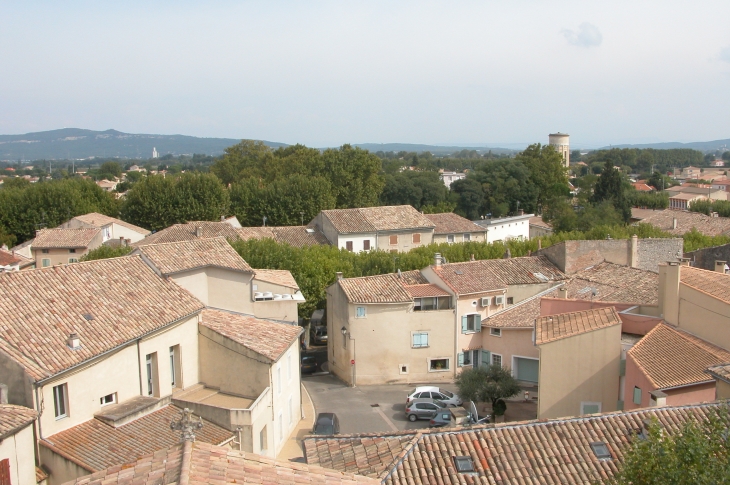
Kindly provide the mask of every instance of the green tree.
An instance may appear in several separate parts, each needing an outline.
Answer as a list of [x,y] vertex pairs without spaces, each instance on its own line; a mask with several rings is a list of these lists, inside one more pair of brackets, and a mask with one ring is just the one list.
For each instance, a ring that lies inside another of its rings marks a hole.
[[129,246],[111,246],[104,244],[82,256],[79,261],[88,261],[112,258],[124,256],[128,255],[134,249]]
[[529,146],[515,157],[515,160],[523,163],[529,171],[531,180],[537,191],[535,198],[537,207],[541,207],[548,200],[561,195],[568,195],[569,189],[567,176],[568,170],[563,164],[563,159],[561,154],[555,151],[554,147],[547,145],[543,146],[538,143]]
[[604,168],[595,185],[593,194],[591,200],[595,205],[605,201],[610,201],[626,223],[628,222],[631,216],[631,208],[627,193],[630,187],[624,176],[613,166],[613,162],[608,158],[604,164]]
[[31,183],[28,179],[20,177],[14,177],[12,178],[7,178],[3,179],[3,183],[0,187],[5,189],[16,188],[21,188],[21,189],[29,187]]
[[264,178],[266,165],[274,159],[273,154],[270,148],[260,141],[248,140],[242,140],[239,144],[226,148],[224,156],[219,159],[211,166],[210,170],[214,174],[227,186],[248,177],[253,177]]
[[122,171],[122,167],[118,162],[112,161],[108,161],[101,164],[99,171],[99,178],[113,179],[115,177],[121,177]]
[[337,149],[326,149],[322,155],[324,166],[324,170],[332,185],[332,189],[336,198],[336,206],[340,208],[375,207],[385,182],[381,173],[381,159],[365,150],[347,144]]
[[528,212],[533,212],[537,211],[538,189],[533,180],[532,174],[525,164],[519,161],[504,159],[498,159],[482,162],[473,172],[472,177],[480,183],[484,192],[485,203],[483,209],[484,213],[491,213],[493,217],[500,217],[516,211],[518,207]]
[[469,219],[473,220],[478,219],[482,212],[484,204],[484,191],[480,183],[474,177],[468,177],[456,181],[451,184],[451,192],[455,194],[456,206],[455,212]]
[[12,234],[8,233],[6,229],[0,224],[0,246],[5,245],[9,248],[14,246],[16,242],[17,238]]
[[521,388],[509,369],[499,365],[493,364],[464,370],[457,376],[456,383],[460,397],[465,400],[487,402],[491,404],[494,416],[503,415],[506,408],[504,401],[521,393]]
[[380,204],[385,205],[411,205],[420,211],[425,206],[436,206],[448,200],[449,191],[440,179],[438,172],[432,171],[412,171],[408,170],[394,175],[386,174],[384,187],[380,197]]
[[728,429],[729,423],[727,405],[699,420],[691,419],[679,430],[670,433],[665,431],[655,418],[650,422],[647,436],[634,436],[627,448],[623,450],[623,462],[619,471],[610,482],[617,485],[730,485],[730,439],[728,439]]
[[730,161],[730,151],[724,151],[722,155],[722,160],[729,161]]

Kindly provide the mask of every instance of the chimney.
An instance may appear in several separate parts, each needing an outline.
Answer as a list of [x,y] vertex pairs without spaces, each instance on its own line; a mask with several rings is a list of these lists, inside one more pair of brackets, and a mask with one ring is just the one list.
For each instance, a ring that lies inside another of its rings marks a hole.
[[667,401],[667,394],[659,390],[650,391],[650,407],[665,407],[667,404],[666,399]]
[[678,218],[674,217],[672,223],[672,229],[675,230],[677,229],[677,219]]
[[518,211],[518,215],[521,216],[525,215],[524,214],[524,210],[523,209],[519,209]]
[[679,258],[680,265],[683,266],[690,266],[690,258],[686,258],[682,257],[683,258]]
[[715,260],[715,270],[716,272],[725,273],[725,269],[726,261]]
[[220,220],[220,222],[225,222],[225,216],[221,215]]
[[511,259],[511,251],[509,247],[508,247],[505,252],[503,256],[503,259]]
[[120,247],[124,247],[125,245],[125,240],[123,236],[120,236],[119,239],[119,243]]
[[630,252],[629,265],[634,268],[638,267],[638,235],[634,234],[636,235],[632,235],[630,242]]
[[470,261],[473,261],[471,262],[475,261],[475,257],[474,254],[471,254]]
[[434,258],[434,264],[436,267],[440,267],[442,263],[441,254],[439,253],[435,253]]
[[5,384],[0,383],[0,404],[8,404],[8,386]]
[[77,333],[71,333],[67,339],[67,343],[68,347],[74,350],[79,348],[81,347],[80,340]]
[[537,242],[538,244],[538,250],[541,250],[542,248],[542,242],[540,238],[539,237]]
[[661,315],[665,322],[673,326],[678,326],[679,302],[679,293],[681,270],[680,262],[669,262],[659,266],[659,308]]
[[342,280],[343,278],[343,273],[341,272],[336,272],[336,279],[338,280]]
[[559,289],[558,294],[558,298],[565,299],[567,299],[567,289],[565,286],[561,286]]
[[0,249],[5,250],[3,251],[8,251],[8,246],[5,244],[4,243]]
[[202,237],[202,227],[198,226],[197,226],[195,230],[195,236],[199,238]]

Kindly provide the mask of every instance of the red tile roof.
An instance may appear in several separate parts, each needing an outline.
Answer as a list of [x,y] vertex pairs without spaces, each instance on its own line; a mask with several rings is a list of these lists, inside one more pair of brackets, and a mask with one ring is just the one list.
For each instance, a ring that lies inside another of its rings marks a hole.
[[380,275],[354,278],[348,278],[337,281],[350,303],[405,303],[413,301],[412,297],[404,287],[403,282],[398,278],[397,274]]
[[730,303],[730,274],[726,274],[687,266],[680,267],[680,275],[681,283],[711,296],[726,303]]
[[[567,284],[568,298],[575,299],[592,299],[598,301],[606,301],[652,305],[658,303],[658,273],[633,267],[605,262],[575,273]],[[596,290],[596,296],[593,295],[593,290]]]
[[408,229],[426,228],[430,229],[435,227],[434,223],[410,205],[403,205],[399,206],[389,206],[364,208],[323,210],[322,215],[328,218],[339,234],[356,233]]
[[303,329],[297,325],[284,324],[260,319],[250,316],[213,309],[205,309],[202,313],[202,325],[273,361],[277,361],[286,350],[297,340]]
[[413,298],[424,297],[450,296],[451,294],[434,284],[420,284],[418,285],[408,285],[404,286],[405,289]]
[[581,311],[545,316],[536,319],[535,344],[540,345],[573,336],[593,331],[618,325],[621,325],[621,321],[614,307],[605,307],[596,309]]
[[435,225],[434,234],[476,233],[484,233],[486,229],[465,218],[453,213],[440,213],[438,214],[425,214],[423,215]]
[[[180,418],[181,410],[174,405],[169,405],[145,415],[133,421],[118,427],[110,426],[95,418],[39,441],[42,445],[92,472],[100,471],[113,466],[132,462],[145,455],[166,449],[178,443],[180,439],[180,433],[170,429],[170,422]],[[195,431],[196,439],[206,443],[220,444],[233,436],[232,432],[203,419],[203,428]]]
[[72,218],[99,228],[111,224],[116,224],[129,229],[140,234],[145,235],[151,234],[150,231],[140,227],[118,219],[98,213],[89,213]]
[[534,296],[521,301],[502,310],[482,320],[482,325],[487,327],[506,328],[534,328],[534,323],[536,319],[540,317],[541,309],[540,311],[541,299],[544,297],[557,297],[559,288],[555,287],[542,292]]
[[38,232],[32,245],[33,249],[70,248],[86,248],[100,232],[100,228],[80,228],[78,229],[44,229]]
[[[203,304],[173,282],[163,280],[137,256],[125,257],[78,263],[72,265],[3,274],[0,289],[0,349],[17,362],[35,379],[43,379],[126,343],[149,332],[195,314],[203,308]],[[66,345],[70,333],[77,333],[81,341],[81,348],[73,350]]]
[[255,279],[261,281],[267,282],[298,290],[299,286],[290,271],[286,270],[256,269],[255,272]]
[[0,248],[0,266],[8,266],[17,264],[21,262],[21,258],[11,252],[5,251]]
[[378,480],[311,465],[276,460],[267,457],[203,443],[197,442],[188,442],[144,456],[129,464],[120,464],[99,472],[76,479],[73,483],[80,485],[109,485],[120,484],[153,485],[182,484],[195,485],[255,484],[266,485],[356,485],[381,484]]
[[628,355],[632,357],[647,378],[659,389],[664,389],[706,382],[713,380],[705,371],[709,367],[730,361],[730,352],[720,348],[680,330],[664,324],[658,324],[650,332],[628,351]]
[[222,236],[213,238],[199,239],[169,243],[152,244],[139,247],[136,251],[140,252],[144,258],[148,259],[162,274],[167,275],[205,267],[216,267],[244,272],[253,272],[252,268],[246,262]]
[[[647,223],[676,236],[680,236],[694,228],[702,234],[711,236],[723,234],[730,234],[730,218],[722,217],[711,217],[701,213],[688,211],[670,210],[653,211],[632,209],[632,217],[639,218],[642,223]],[[674,219],[677,219],[677,228],[673,229]]]
[[0,404],[0,442],[4,439],[14,434],[34,422],[38,415],[36,411],[27,407],[9,404]]

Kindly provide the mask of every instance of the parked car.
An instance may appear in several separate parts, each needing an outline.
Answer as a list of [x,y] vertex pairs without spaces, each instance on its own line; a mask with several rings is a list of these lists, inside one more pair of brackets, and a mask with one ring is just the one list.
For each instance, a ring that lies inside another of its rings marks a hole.
[[416,388],[408,393],[406,403],[407,405],[411,400],[418,399],[437,399],[451,406],[461,406],[463,402],[459,396],[444,389],[432,386],[422,386]]
[[300,369],[302,374],[310,374],[316,372],[318,368],[318,365],[315,357],[311,356],[302,356]]
[[339,421],[335,413],[318,413],[312,433],[313,435],[334,435],[339,434],[340,429],[339,425]]
[[432,419],[438,412],[447,408],[447,404],[434,399],[415,399],[406,404],[405,413],[410,422],[414,422],[419,419]]
[[446,410],[442,410],[444,411],[439,411],[431,418],[430,422],[430,426],[434,427],[453,426],[453,420],[451,412]]
[[317,345],[326,345],[328,340],[327,327],[323,325],[310,326],[310,344]]
[[434,427],[453,426],[460,426],[480,424],[489,422],[490,418],[490,414],[479,419],[477,415],[476,416],[462,407],[458,406],[448,408],[448,410],[440,411],[430,420],[430,426]]

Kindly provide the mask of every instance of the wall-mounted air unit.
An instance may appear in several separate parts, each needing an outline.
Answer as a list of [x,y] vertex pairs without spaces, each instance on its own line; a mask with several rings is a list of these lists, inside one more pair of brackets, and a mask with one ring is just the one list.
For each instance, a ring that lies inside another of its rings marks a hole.
[[482,298],[481,299],[481,306],[484,307],[489,307],[491,304],[491,297],[484,297]]
[[504,302],[504,298],[501,296],[496,296],[495,299],[495,304],[498,305],[502,305]]

